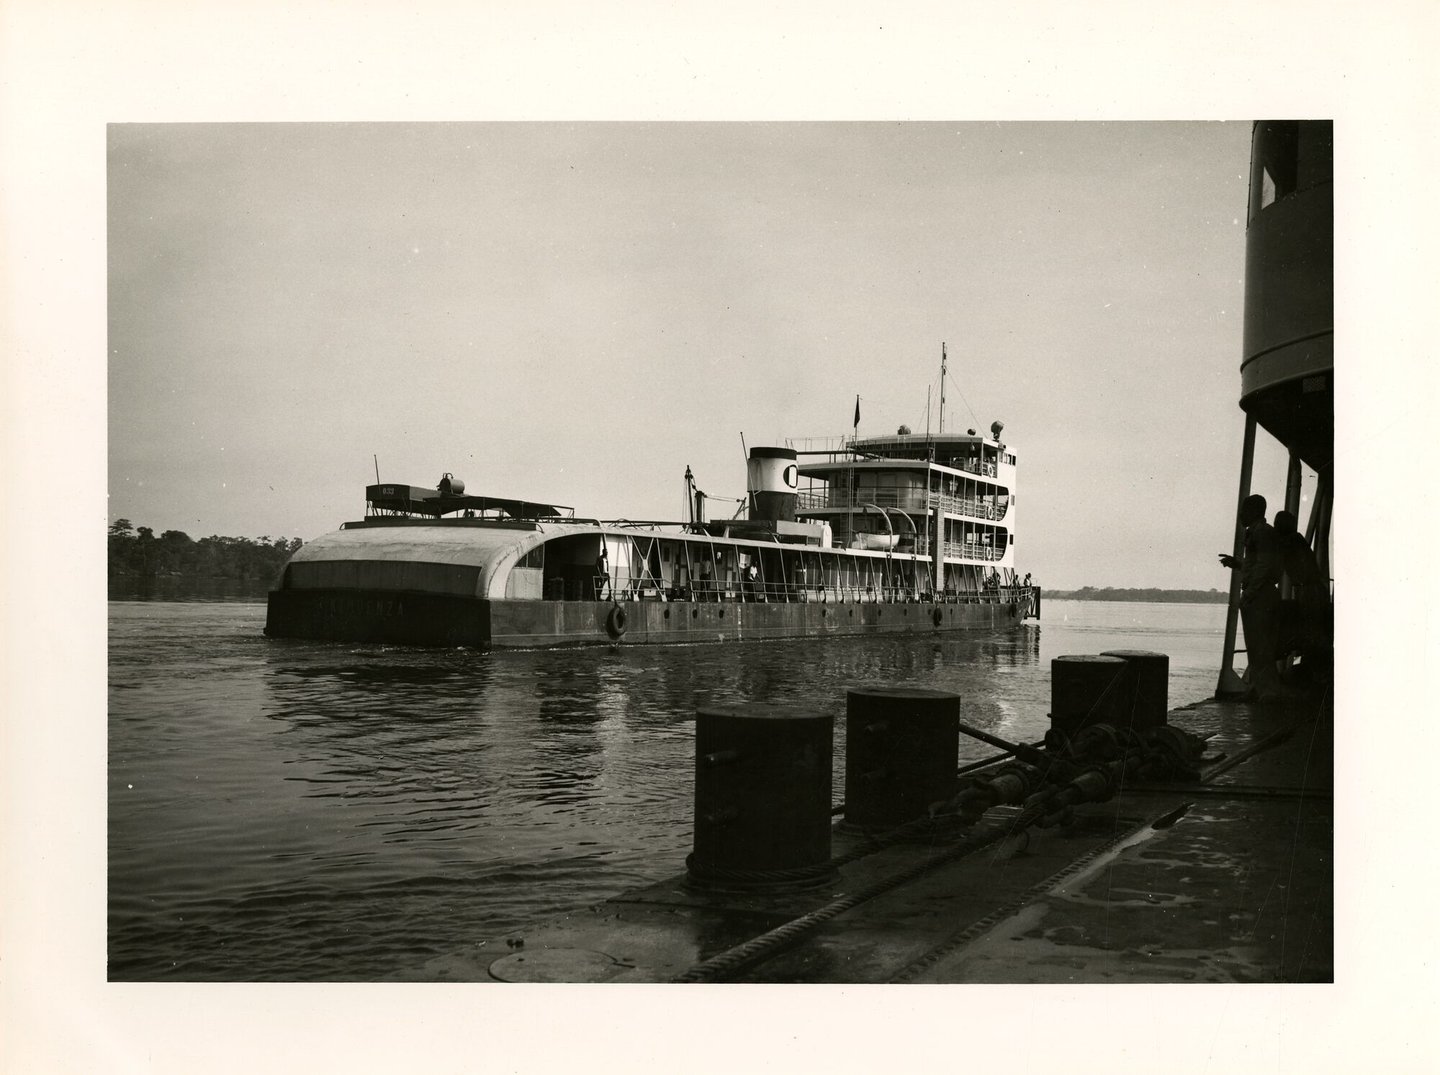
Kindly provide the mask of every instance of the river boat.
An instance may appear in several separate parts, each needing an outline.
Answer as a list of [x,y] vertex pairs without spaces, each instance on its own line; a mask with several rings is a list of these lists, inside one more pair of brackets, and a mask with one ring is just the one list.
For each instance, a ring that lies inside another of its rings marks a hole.
[[748,451],[746,496],[736,518],[707,519],[709,503],[687,466],[684,479],[687,519],[668,522],[578,518],[569,506],[466,493],[464,483],[447,473],[433,489],[385,482],[366,487],[366,516],[305,545],[291,558],[269,598],[265,633],[271,637],[489,648],[522,648],[593,644],[669,643],[989,629],[1013,626],[1039,614],[1040,589],[1017,577],[1015,564],[1016,454],[996,421],[988,434],[945,433],[811,439]]

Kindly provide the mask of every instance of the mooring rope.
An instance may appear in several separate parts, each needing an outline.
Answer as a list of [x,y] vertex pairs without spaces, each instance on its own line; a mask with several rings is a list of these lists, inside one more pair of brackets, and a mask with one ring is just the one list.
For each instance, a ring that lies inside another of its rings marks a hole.
[[921,956],[901,968],[885,981],[889,984],[899,984],[912,981],[920,972],[933,966],[946,956],[981,936],[1034,901],[1041,898],[1086,867],[1096,859],[1149,826],[1154,825],[1174,813],[1173,808],[1156,821],[1140,823],[1114,836],[993,911],[953,934]]
[[848,851],[834,856],[824,863],[786,869],[758,870],[743,870],[697,863],[693,853],[686,858],[687,870],[692,878],[702,883],[711,881],[753,885],[789,885],[828,881],[840,867],[877,853],[897,844],[922,835],[951,834],[957,822],[952,816],[943,815],[936,817],[921,817],[882,832],[859,834],[860,843]]
[[[913,880],[939,866],[981,849],[1003,838],[1017,826],[1012,825],[1009,830],[1002,828],[990,833],[965,838],[952,847],[893,876],[876,881],[694,966],[670,980],[675,983],[699,983],[724,979],[767,959],[779,950],[792,944],[830,920],[856,906]],[[1039,810],[1034,810],[1035,819],[1039,818]]]
[[[972,853],[1036,824],[1046,827],[1063,819],[1074,805],[1085,801],[1100,802],[1111,798],[1130,774],[1146,761],[1140,753],[1127,751],[1123,756],[1107,764],[1090,766],[1066,784],[1049,783],[1027,798],[1022,809],[1005,825],[984,833],[964,837],[949,848],[895,874],[869,884],[696,965],[671,980],[676,983],[696,983],[725,979],[766,960],[837,916],[869,900],[908,883],[934,869]],[[870,852],[859,849],[838,859],[851,859]],[[910,824],[934,822],[929,817]]]

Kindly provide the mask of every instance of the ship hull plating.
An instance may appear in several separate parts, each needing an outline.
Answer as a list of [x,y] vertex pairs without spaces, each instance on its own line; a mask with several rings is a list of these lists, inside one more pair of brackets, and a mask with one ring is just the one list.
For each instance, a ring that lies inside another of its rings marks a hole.
[[914,634],[1013,627],[1031,612],[1024,601],[961,603],[894,602],[808,603],[657,601],[630,602],[490,600],[414,592],[335,590],[277,590],[270,593],[265,633],[271,637],[350,642],[489,648],[533,648],[610,644],[662,644],[883,634]]

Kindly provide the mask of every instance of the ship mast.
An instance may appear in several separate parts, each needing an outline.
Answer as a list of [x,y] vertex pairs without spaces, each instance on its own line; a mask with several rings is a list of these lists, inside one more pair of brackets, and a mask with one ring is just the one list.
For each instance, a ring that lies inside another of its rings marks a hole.
[[947,361],[946,346],[942,340],[942,359],[940,379],[940,394],[938,424],[938,432],[943,435],[943,423],[945,399],[945,385]]
[[[932,576],[932,587],[937,593],[943,590],[945,583],[944,543],[945,527],[943,511],[943,498],[938,497],[934,511],[934,529],[933,540],[930,531],[930,510],[926,512],[927,526],[926,545],[932,556],[931,572]],[[940,380],[940,394],[937,435],[943,435],[943,420],[945,396],[945,384],[947,369],[947,354],[945,344],[942,340],[942,356]],[[934,447],[932,442],[930,453],[930,465],[934,463]],[[931,480],[927,472],[927,489]]]

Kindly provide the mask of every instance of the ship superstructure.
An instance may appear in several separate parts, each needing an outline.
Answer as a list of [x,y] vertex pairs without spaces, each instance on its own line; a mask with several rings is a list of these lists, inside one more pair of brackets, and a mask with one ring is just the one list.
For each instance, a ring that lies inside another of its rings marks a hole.
[[1016,453],[999,438],[1004,426],[996,422],[988,439],[973,432],[929,435],[900,432],[892,436],[848,438],[841,451],[810,447],[810,442],[795,444],[799,458],[796,515],[829,525],[838,545],[856,549],[887,548],[905,557],[906,573],[916,591],[949,597],[981,594],[998,586],[1015,586]]
[[523,647],[594,643],[704,641],[997,627],[1038,615],[1039,589],[1015,577],[1015,451],[1001,440],[998,421],[989,434],[857,436],[750,449],[747,465],[747,510],[735,519],[707,519],[707,500],[686,468],[687,519],[674,522],[578,519],[571,508],[533,501],[466,494],[463,483],[447,473],[433,490],[395,483],[368,486],[366,516],[299,549],[270,598],[266,632],[281,637],[491,647]]

